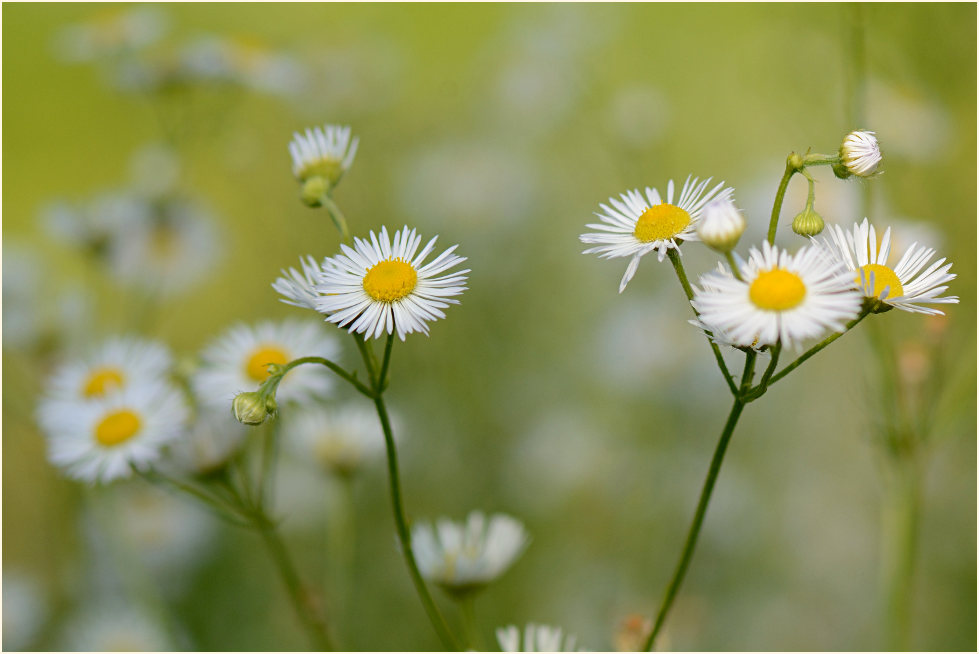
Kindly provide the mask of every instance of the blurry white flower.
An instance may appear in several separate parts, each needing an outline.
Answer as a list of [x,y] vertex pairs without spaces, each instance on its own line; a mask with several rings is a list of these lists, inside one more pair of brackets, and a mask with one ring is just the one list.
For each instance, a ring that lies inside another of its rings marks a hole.
[[576,647],[576,636],[569,634],[565,636],[561,628],[538,624],[528,623],[525,628],[522,639],[519,628],[513,625],[496,630],[497,639],[502,651],[507,652],[566,652],[585,651]]
[[109,338],[85,356],[62,364],[50,378],[47,388],[47,396],[52,399],[64,401],[82,401],[111,396],[127,390],[166,382],[173,368],[173,360],[167,347],[160,343],[127,336]]
[[452,246],[425,265],[424,260],[432,251],[438,236],[434,237],[418,252],[422,237],[406,226],[391,239],[385,226],[377,237],[372,231],[369,239],[354,238],[354,248],[341,244],[342,253],[325,261],[317,290],[320,296],[316,301],[316,309],[326,315],[328,321],[369,338],[380,338],[383,333],[396,334],[403,342],[407,334],[417,332],[429,334],[427,323],[446,316],[441,310],[459,302],[452,297],[466,291],[467,270],[447,272],[467,259],[453,254],[457,246]]
[[288,147],[293,163],[292,167],[293,173],[300,181],[305,181],[313,177],[321,177],[335,185],[348,170],[352,164],[358,148],[359,138],[351,138],[351,130],[350,126],[325,125],[321,127],[307,128],[304,134],[294,133],[293,138]]
[[709,247],[719,252],[723,253],[731,251],[737,243],[746,228],[746,221],[729,198],[713,200],[704,207],[702,219],[697,227],[698,237]]
[[42,590],[34,577],[10,565],[5,565],[3,573],[2,604],[2,645],[4,651],[22,651],[30,648],[40,629],[47,617],[48,609]]
[[877,140],[874,132],[859,130],[850,133],[846,136],[840,149],[840,154],[844,166],[851,174],[863,177],[871,176],[875,173],[882,158]]
[[91,483],[102,483],[132,476],[131,466],[146,470],[162,458],[162,449],[178,438],[185,428],[188,412],[181,393],[167,383],[148,382],[124,387],[122,391],[87,401],[80,401],[46,398],[38,406],[38,421],[47,438],[49,459],[55,465],[63,469],[68,477]]
[[701,277],[700,288],[695,288],[692,304],[700,313],[700,322],[721,341],[743,346],[774,345],[777,341],[788,347],[799,347],[804,339],[819,337],[828,331],[843,331],[845,323],[859,314],[862,298],[854,291],[850,273],[817,246],[803,247],[793,256],[765,242],[761,250],[752,247],[748,261],[739,267],[743,281],[736,278],[722,265]]
[[130,177],[134,186],[138,193],[145,197],[156,198],[165,196],[173,192],[177,185],[180,175],[180,162],[176,153],[171,147],[157,143],[151,143],[142,147],[135,152],[130,159],[129,165]]
[[137,651],[155,652],[173,650],[174,646],[160,623],[143,610],[129,602],[116,602],[94,606],[87,606],[71,616],[63,628],[61,636],[61,649],[68,651],[118,652]]
[[[212,341],[202,353],[202,365],[193,377],[193,388],[201,404],[228,412],[229,420],[233,421],[230,413],[232,400],[239,392],[256,390],[268,377],[267,364],[283,365],[294,359],[306,356],[321,356],[335,361],[339,347],[334,336],[325,332],[318,321],[291,321],[263,322],[253,326],[240,324],[234,326]],[[283,378],[276,395],[279,405],[291,401],[301,402],[326,396],[333,387],[332,373],[321,366],[303,365],[295,369]]]
[[341,475],[351,475],[369,460],[379,457],[385,450],[385,441],[376,414],[359,405],[329,409],[321,407],[305,408],[283,421],[283,438],[294,446],[304,459],[311,458],[326,470]]
[[602,213],[595,213],[602,222],[585,226],[598,231],[580,235],[581,242],[596,245],[585,250],[585,254],[596,253],[602,258],[631,257],[619,287],[620,294],[634,275],[641,258],[654,250],[658,252],[658,258],[661,262],[669,249],[679,249],[680,242],[699,239],[696,230],[704,205],[713,199],[727,199],[734,189],[724,187],[723,182],[706,191],[711,178],[702,181],[688,177],[674,203],[674,180],[668,182],[665,202],[654,188],[646,187],[645,198],[637,189],[621,194],[621,199],[609,198],[612,207],[601,203]]
[[847,269],[857,275],[855,281],[866,298],[879,298],[884,304],[910,312],[943,315],[941,310],[920,305],[927,304],[958,303],[958,296],[938,297],[948,288],[947,283],[957,276],[948,272],[952,264],[941,258],[922,271],[935,255],[935,250],[912,243],[894,267],[888,267],[888,261],[890,252],[891,228],[887,228],[878,246],[876,231],[866,217],[862,223],[855,224],[849,233],[836,224],[829,229],[833,240],[824,240],[823,244]]
[[207,35],[198,37],[183,45],[178,55],[179,63],[176,77],[190,83],[201,82],[220,82],[235,84],[261,92],[279,95],[291,95],[302,91],[308,81],[308,71],[300,61],[265,44],[252,38]]
[[168,29],[165,13],[158,8],[144,5],[119,10],[115,8],[106,10],[87,21],[67,26],[57,36],[55,46],[60,55],[67,60],[77,62],[86,62],[128,54],[153,43],[160,39]]
[[503,514],[493,515],[487,520],[483,513],[477,511],[469,514],[465,523],[457,523],[444,519],[438,520],[434,527],[424,522],[417,523],[412,530],[412,545],[421,574],[427,579],[438,584],[448,591],[460,594],[478,590],[500,576],[526,548],[529,538],[522,524],[513,518]]
[[99,256],[110,258],[116,255],[127,232],[135,227],[150,222],[152,210],[148,203],[134,194],[124,192],[110,191],[101,193],[82,203],[55,202],[42,209],[42,220],[48,233],[53,239],[71,247],[85,249]]

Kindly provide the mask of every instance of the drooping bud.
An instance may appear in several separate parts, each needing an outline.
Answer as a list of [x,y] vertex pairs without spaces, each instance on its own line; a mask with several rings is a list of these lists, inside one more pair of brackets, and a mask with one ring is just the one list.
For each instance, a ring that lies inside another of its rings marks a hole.
[[237,420],[243,424],[252,425],[259,425],[263,423],[269,414],[269,408],[267,404],[260,394],[256,392],[242,392],[235,397],[232,404],[232,412]]
[[703,215],[697,227],[698,236],[709,247],[719,252],[724,253],[730,252],[738,242],[746,227],[746,221],[730,200],[725,198],[711,202],[704,209]]
[[795,216],[792,223],[792,227],[793,231],[801,236],[808,237],[812,237],[817,235],[822,232],[825,226],[824,220],[811,206],[807,206],[804,210]]

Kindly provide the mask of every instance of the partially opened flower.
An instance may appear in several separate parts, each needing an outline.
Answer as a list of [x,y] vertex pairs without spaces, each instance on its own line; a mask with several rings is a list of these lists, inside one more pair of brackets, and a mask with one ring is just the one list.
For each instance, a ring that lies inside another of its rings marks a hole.
[[314,177],[321,177],[328,181],[331,185],[335,185],[351,166],[357,151],[359,138],[351,138],[351,130],[350,126],[325,125],[321,127],[307,128],[304,134],[294,133],[294,137],[289,146],[293,164],[293,172],[299,181],[305,182]]
[[836,224],[829,229],[833,241],[823,240],[824,246],[851,271],[855,282],[862,291],[865,297],[877,299],[888,307],[894,307],[908,312],[943,315],[939,309],[923,306],[929,304],[959,303],[956,296],[939,297],[948,288],[947,283],[957,276],[948,272],[952,264],[942,258],[928,265],[935,254],[935,250],[912,243],[895,266],[889,267],[891,236],[891,227],[886,228],[878,246],[876,230],[866,217],[862,223],[855,224],[849,233]]
[[726,199],[733,193],[733,189],[724,187],[723,182],[706,191],[710,178],[703,181],[688,177],[678,196],[674,199],[674,182],[669,180],[665,202],[655,188],[646,187],[644,196],[637,190],[630,190],[620,196],[622,200],[609,198],[611,206],[600,204],[603,213],[595,213],[602,222],[586,226],[599,231],[580,235],[581,242],[596,245],[585,250],[584,254],[595,253],[602,258],[632,257],[618,289],[622,292],[635,273],[641,257],[655,250],[661,262],[669,249],[678,247],[684,240],[700,240],[696,228],[704,207],[711,199]]
[[576,647],[576,636],[569,634],[565,636],[562,628],[538,624],[528,623],[521,637],[520,629],[513,625],[496,629],[497,639],[502,652],[568,652],[583,651]]
[[47,439],[49,459],[71,478],[92,483],[107,482],[131,476],[133,467],[144,470],[161,460],[163,448],[176,440],[183,432],[189,413],[181,393],[167,383],[149,383],[126,388],[118,393],[85,402],[49,398],[41,402],[38,411],[38,419]]
[[793,256],[765,242],[761,250],[752,247],[747,263],[740,268],[741,280],[721,265],[719,270],[706,273],[701,278],[700,288],[695,288],[693,306],[698,310],[701,323],[721,341],[744,347],[756,347],[781,342],[785,347],[799,346],[804,339],[819,337],[829,331],[844,331],[846,322],[857,316],[863,299],[854,290],[850,272],[817,247],[803,247]]
[[418,252],[422,238],[406,226],[390,239],[386,228],[382,227],[379,237],[370,232],[370,240],[355,238],[353,248],[341,243],[342,253],[324,261],[317,290],[316,309],[325,314],[328,321],[369,338],[378,338],[396,333],[403,342],[407,334],[416,332],[429,333],[427,322],[446,317],[442,310],[459,302],[453,297],[465,291],[468,269],[448,272],[467,259],[454,255],[455,245],[447,249],[429,263],[423,263],[433,249],[438,237],[433,238]]
[[422,576],[451,592],[461,594],[478,590],[501,575],[523,551],[528,543],[529,538],[522,524],[513,518],[499,513],[488,519],[479,511],[470,513],[465,523],[457,523],[441,518],[434,527],[426,523],[419,523],[412,530],[412,544]]
[[858,130],[850,133],[846,136],[840,150],[840,155],[844,167],[849,174],[865,177],[873,175],[876,171],[882,159],[877,139],[873,131]]

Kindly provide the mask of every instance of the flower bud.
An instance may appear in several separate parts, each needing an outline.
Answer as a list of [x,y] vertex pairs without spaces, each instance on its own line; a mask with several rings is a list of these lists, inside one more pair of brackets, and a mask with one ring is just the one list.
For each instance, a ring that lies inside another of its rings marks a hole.
[[825,225],[823,218],[810,206],[807,206],[803,211],[796,215],[792,223],[792,227],[793,231],[801,236],[808,237],[812,237],[819,234],[824,229]]
[[258,425],[264,422],[269,413],[268,406],[259,393],[255,392],[241,392],[234,398],[232,406],[232,411],[236,419],[243,424],[252,425]]
[[703,216],[697,227],[698,236],[709,247],[719,252],[724,253],[730,252],[738,242],[746,227],[746,221],[729,199],[720,199],[709,203],[704,209]]
[[325,177],[317,175],[305,180],[302,185],[301,196],[302,201],[308,206],[314,208],[321,206],[323,199],[330,188],[330,183]]
[[[841,164],[834,165],[834,174],[844,179],[852,175],[863,177],[869,177],[875,173],[882,158],[875,132],[858,130],[850,133],[846,136],[840,149]],[[846,176],[842,175],[845,170]]]

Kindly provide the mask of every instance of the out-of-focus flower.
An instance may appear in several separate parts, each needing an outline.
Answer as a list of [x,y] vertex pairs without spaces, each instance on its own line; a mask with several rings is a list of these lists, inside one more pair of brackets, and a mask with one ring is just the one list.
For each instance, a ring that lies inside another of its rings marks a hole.
[[161,343],[125,336],[110,338],[85,356],[68,362],[59,367],[52,376],[48,385],[48,398],[64,401],[84,401],[112,396],[126,390],[164,382],[172,370],[173,360],[167,347]]
[[148,223],[151,218],[151,206],[133,193],[110,191],[99,194],[85,203],[54,202],[42,209],[42,220],[48,233],[55,240],[71,247],[84,249],[107,260],[116,255],[124,240],[124,234],[134,226]]
[[302,63],[287,54],[280,52],[253,38],[206,35],[192,40],[182,46],[177,57],[179,64],[174,76],[178,80],[185,83],[208,82],[220,82],[235,84],[261,92],[277,95],[292,95],[300,92],[308,82],[308,71]]
[[[202,365],[193,377],[193,387],[200,404],[229,412],[234,397],[243,391],[253,391],[269,377],[267,364],[283,365],[294,359],[305,356],[319,356],[334,360],[338,352],[338,345],[334,336],[325,333],[319,321],[263,322],[253,326],[241,324],[234,326],[212,341],[202,353]],[[301,402],[323,397],[328,394],[333,386],[330,372],[319,366],[299,366],[283,378],[276,395],[279,403],[294,401]]]
[[30,648],[47,617],[48,608],[41,589],[34,577],[11,565],[5,565],[3,574],[2,605],[3,650],[8,651],[22,651]]
[[357,137],[351,138],[351,130],[350,126],[325,125],[321,127],[307,128],[304,134],[295,133],[288,147],[293,162],[292,171],[298,180],[305,182],[316,176],[328,181],[331,186],[335,185],[349,169],[356,155],[359,142]]
[[128,602],[118,601],[95,606],[87,606],[71,616],[63,628],[61,635],[61,648],[67,651],[119,652],[134,651],[142,651],[149,652],[174,650],[174,645],[168,637],[162,625],[145,611]]
[[161,198],[173,193],[177,186],[180,176],[181,167],[179,158],[174,150],[168,146],[157,143],[151,143],[140,148],[130,157],[129,168],[130,177],[135,189],[141,196],[149,198]]
[[385,450],[384,437],[374,412],[357,406],[345,406],[332,409],[320,407],[304,409],[301,413],[289,417],[283,424],[283,435],[287,442],[294,443],[294,448],[301,453],[304,459],[312,458],[326,470],[339,475],[351,475],[367,462],[380,456]]
[[595,213],[602,222],[585,226],[599,231],[581,234],[580,242],[597,245],[584,250],[585,254],[596,253],[602,258],[631,257],[619,288],[620,294],[634,275],[641,258],[654,250],[658,252],[658,258],[661,262],[669,249],[678,249],[681,242],[688,240],[699,240],[696,230],[704,206],[713,199],[726,199],[733,193],[733,189],[724,187],[723,181],[710,190],[706,190],[711,178],[702,181],[688,177],[674,204],[674,180],[668,182],[665,202],[655,188],[646,187],[644,197],[637,189],[621,194],[621,200],[609,198],[611,206],[600,204],[603,213]]
[[850,273],[839,263],[830,259],[821,248],[814,246],[801,248],[794,256],[764,241],[762,251],[752,247],[747,263],[740,270],[743,281],[736,278],[721,264],[720,270],[707,273],[701,277],[700,288],[696,288],[692,304],[700,313],[700,322],[719,339],[741,346],[773,345],[778,342],[787,347],[798,347],[803,340],[820,336],[829,330],[843,331],[845,322],[859,314],[862,299],[854,290]]
[[67,26],[56,38],[56,50],[67,60],[75,62],[86,62],[117,57],[131,53],[154,43],[164,35],[168,27],[165,13],[156,7],[143,5],[121,10],[114,8],[107,10],[87,21]]
[[426,523],[417,523],[412,530],[412,544],[421,574],[427,579],[439,585],[451,593],[459,595],[477,591],[500,576],[526,548],[529,537],[522,524],[513,518],[503,514],[496,514],[487,519],[482,512],[471,512],[464,524],[442,519],[438,520],[434,528]]
[[719,252],[723,253],[731,251],[737,243],[746,228],[746,221],[729,198],[721,198],[708,203],[703,210],[703,216],[697,227],[697,233],[700,239],[709,247]]
[[161,459],[163,449],[181,435],[186,425],[188,410],[180,392],[167,383],[149,382],[126,387],[120,392],[83,402],[50,398],[43,399],[38,408],[38,420],[47,438],[49,458],[53,464],[63,469],[68,477],[91,483],[104,483],[131,476],[133,467],[145,470]]
[[846,136],[840,149],[840,155],[843,165],[850,174],[862,177],[872,176],[877,170],[882,158],[875,132],[859,130],[850,133]]
[[341,244],[343,253],[331,258],[324,266],[317,289],[320,295],[316,302],[317,310],[325,314],[328,321],[370,338],[396,333],[403,342],[407,334],[416,332],[429,333],[427,322],[446,317],[441,310],[459,302],[452,297],[466,291],[467,270],[447,272],[467,259],[453,254],[457,246],[450,247],[428,264],[423,263],[434,247],[438,236],[433,238],[418,252],[422,238],[406,226],[391,239],[385,226],[378,237],[371,231],[370,240],[354,238],[354,248]]
[[525,628],[522,637],[519,628],[514,625],[496,629],[497,639],[502,651],[507,652],[566,652],[585,651],[576,647],[576,637],[570,634],[565,635],[561,628],[538,624],[528,623]]
[[943,314],[939,309],[921,306],[927,304],[958,303],[958,296],[938,297],[948,288],[946,284],[957,276],[948,272],[952,264],[943,258],[931,264],[922,272],[936,254],[934,249],[911,244],[893,268],[888,266],[891,231],[890,227],[885,231],[878,247],[876,231],[866,217],[862,223],[854,224],[851,232],[847,232],[837,225],[831,228],[832,241],[824,240],[824,246],[839,261],[856,275],[856,282],[865,297],[879,299],[883,304],[910,312],[930,314]]
[[246,428],[228,419],[227,407],[204,406],[200,408],[197,415],[190,426],[170,447],[170,459],[178,470],[195,475],[207,475],[222,468],[241,449],[247,434]]

